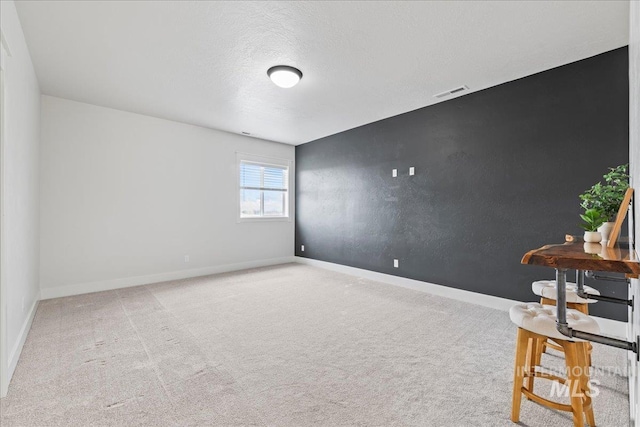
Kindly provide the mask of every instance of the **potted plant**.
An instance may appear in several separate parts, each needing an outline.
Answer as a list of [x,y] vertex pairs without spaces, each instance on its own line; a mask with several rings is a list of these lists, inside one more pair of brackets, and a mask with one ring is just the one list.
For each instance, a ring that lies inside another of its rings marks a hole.
[[629,186],[628,164],[624,164],[613,168],[609,168],[609,172],[603,176],[605,183],[599,182],[579,196],[581,200],[581,207],[586,211],[590,209],[597,209],[605,217],[605,221],[600,227],[598,231],[601,233],[603,241],[608,241],[619,208],[624,198],[625,193]]
[[600,226],[604,223],[607,218],[602,212],[594,208],[586,209],[585,213],[580,215],[584,222],[581,226],[585,231],[584,236],[584,241],[588,243],[599,243],[602,239],[601,233],[597,231]]

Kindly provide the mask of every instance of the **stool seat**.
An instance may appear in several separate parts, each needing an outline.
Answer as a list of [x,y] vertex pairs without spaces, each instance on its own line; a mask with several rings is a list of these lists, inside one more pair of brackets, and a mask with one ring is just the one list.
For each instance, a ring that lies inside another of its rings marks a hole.
[[[570,338],[560,333],[556,328],[556,307],[544,306],[538,303],[525,303],[512,306],[509,313],[511,321],[521,328],[553,339],[577,341],[583,341],[575,338]],[[567,309],[567,322],[570,328],[591,333],[597,334],[601,331],[598,324],[592,317],[573,309]]]
[[[557,300],[557,284],[555,280],[540,280],[532,283],[532,290],[534,294],[546,299]],[[566,302],[571,303],[577,303],[579,304],[594,303],[598,300],[590,299],[585,299],[577,295],[577,287],[576,283],[566,282]],[[584,286],[583,288],[585,292],[595,295],[600,295],[600,291],[588,286]]]

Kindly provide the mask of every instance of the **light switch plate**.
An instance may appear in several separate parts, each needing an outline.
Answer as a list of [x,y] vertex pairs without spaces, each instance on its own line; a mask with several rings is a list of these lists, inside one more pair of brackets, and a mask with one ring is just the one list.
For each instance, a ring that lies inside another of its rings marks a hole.
[[392,177],[397,177],[397,169],[393,169],[392,172]]
[[410,167],[409,170],[409,175],[411,176],[415,175],[415,169],[414,167]]
[[394,259],[394,267],[397,268],[399,267],[399,263],[398,259]]
[[303,245],[301,245],[301,251],[304,252],[305,250],[305,246]]

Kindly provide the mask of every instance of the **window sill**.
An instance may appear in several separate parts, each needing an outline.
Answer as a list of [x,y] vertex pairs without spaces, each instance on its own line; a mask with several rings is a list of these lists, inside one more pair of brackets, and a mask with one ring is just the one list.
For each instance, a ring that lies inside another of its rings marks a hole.
[[237,221],[238,223],[253,222],[291,222],[291,217],[247,217],[245,218],[238,218]]

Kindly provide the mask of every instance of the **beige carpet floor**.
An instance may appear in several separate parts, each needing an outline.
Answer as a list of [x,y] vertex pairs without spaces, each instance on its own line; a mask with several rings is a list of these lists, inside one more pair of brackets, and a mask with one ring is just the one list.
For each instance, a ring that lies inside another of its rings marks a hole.
[[[515,332],[507,313],[302,265],[286,265],[50,300],[41,302],[6,398],[1,400],[1,426],[226,426],[247,425],[270,426],[513,426],[509,420]],[[593,356],[600,393],[594,400],[597,425],[621,427],[628,424],[628,402],[625,351],[596,345]],[[525,400],[522,405],[521,426],[572,426],[570,415],[550,410]],[[543,364],[560,367],[561,358],[545,354]]]

